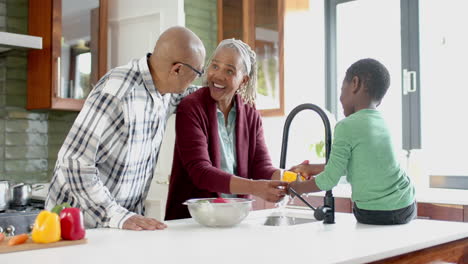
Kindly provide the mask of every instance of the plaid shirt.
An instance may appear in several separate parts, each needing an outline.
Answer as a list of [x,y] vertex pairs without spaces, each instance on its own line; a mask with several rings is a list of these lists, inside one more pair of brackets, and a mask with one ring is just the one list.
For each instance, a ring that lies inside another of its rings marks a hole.
[[154,86],[147,62],[150,54],[138,60],[134,60],[124,66],[113,69],[103,77],[89,95],[82,110],[77,117],[59,152],[54,174],[46,201],[46,208],[50,210],[57,204],[67,202],[83,211],[86,228],[103,227],[122,228],[123,223],[133,214],[144,214],[144,201],[148,193],[168,117],[175,112],[177,105],[184,96],[196,90],[196,87],[191,87],[183,94],[169,94],[161,95]]

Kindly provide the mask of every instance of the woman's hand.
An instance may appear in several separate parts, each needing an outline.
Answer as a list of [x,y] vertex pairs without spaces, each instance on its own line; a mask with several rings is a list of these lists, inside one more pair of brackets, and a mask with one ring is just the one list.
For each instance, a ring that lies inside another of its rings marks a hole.
[[286,194],[287,190],[288,183],[286,182],[278,181],[260,180],[251,181],[252,186],[251,187],[252,189],[251,194],[259,197],[269,202],[273,202],[274,203],[278,202],[283,199]]

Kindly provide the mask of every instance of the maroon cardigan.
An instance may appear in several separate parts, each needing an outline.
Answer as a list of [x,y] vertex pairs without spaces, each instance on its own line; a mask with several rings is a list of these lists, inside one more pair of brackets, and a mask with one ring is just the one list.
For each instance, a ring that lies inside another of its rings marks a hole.
[[[183,99],[178,107],[176,117],[176,135],[173,164],[171,174],[165,219],[169,220],[191,217],[186,206],[181,204],[188,199],[199,198],[218,197],[218,193],[230,193],[230,180],[233,175],[225,172],[220,169],[221,158],[218,132],[216,102],[211,97],[209,88],[205,87]],[[261,118],[259,113],[255,108],[244,103],[240,96],[235,95],[237,115],[236,122],[237,176],[252,179],[270,179],[276,168],[273,167],[265,144]]]

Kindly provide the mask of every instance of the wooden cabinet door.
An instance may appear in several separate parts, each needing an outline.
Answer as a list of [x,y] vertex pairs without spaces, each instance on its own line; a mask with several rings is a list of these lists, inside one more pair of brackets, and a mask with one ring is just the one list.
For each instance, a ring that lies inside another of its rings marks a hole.
[[258,73],[257,74],[257,98],[255,103],[257,108],[263,116],[280,116],[284,115],[284,71],[283,40],[284,30],[283,30],[285,6],[284,0],[218,0],[218,41],[225,39],[234,38],[242,40],[250,46],[256,53]]
[[[335,197],[335,212],[351,213],[352,211],[352,203],[350,199],[349,198],[345,198]],[[307,197],[304,197],[306,201],[308,201],[312,206],[316,207],[323,206],[324,202],[323,197],[319,196],[311,196]],[[298,199],[294,199],[293,201],[293,205],[303,206],[307,206],[302,201]]]
[[464,222],[468,222],[468,205],[464,205],[463,208],[464,208],[463,213],[464,217],[463,215],[463,220]]
[[[335,197],[335,212],[352,213],[352,201],[348,198]],[[255,210],[262,209],[271,209],[276,207],[275,203],[267,202],[260,198],[255,198],[256,200],[254,207]],[[323,206],[324,202],[323,197],[317,196],[309,196],[307,197],[303,196],[305,200],[309,202],[312,206],[316,207]],[[300,200],[296,198],[291,202],[289,204],[297,206],[301,206],[308,207]]]
[[418,203],[418,218],[425,219],[441,220],[450,221],[460,221],[460,222],[464,221],[464,207],[461,205],[436,204],[432,203]]
[[43,37],[43,50],[30,50],[28,54],[28,77],[27,84],[28,88],[27,103],[27,109],[42,109],[81,110],[85,98],[99,78],[106,73],[107,67],[107,0],[96,0],[83,2],[71,0],[29,0],[29,19],[28,26],[30,35]]

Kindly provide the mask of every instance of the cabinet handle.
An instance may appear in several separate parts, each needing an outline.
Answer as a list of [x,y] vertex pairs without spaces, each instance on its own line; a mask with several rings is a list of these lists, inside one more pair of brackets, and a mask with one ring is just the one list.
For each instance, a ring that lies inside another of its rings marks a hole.
[[165,180],[165,181],[160,180],[156,180],[155,183],[158,184],[165,185],[169,185],[169,181]]
[[56,97],[62,97],[61,94],[61,57],[57,57],[57,84],[55,93]]

